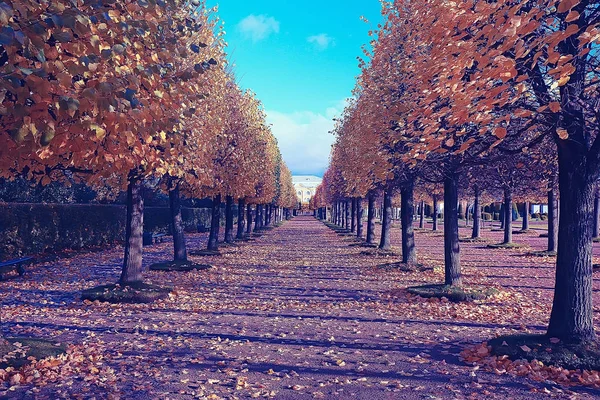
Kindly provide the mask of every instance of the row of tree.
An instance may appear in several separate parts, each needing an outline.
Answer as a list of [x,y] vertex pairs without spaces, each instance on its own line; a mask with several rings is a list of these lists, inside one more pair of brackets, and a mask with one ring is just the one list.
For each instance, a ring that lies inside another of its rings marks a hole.
[[217,247],[221,202],[226,202],[226,241],[233,240],[233,202],[239,202],[238,239],[244,235],[245,210],[249,220],[254,206],[258,227],[282,216],[282,209],[293,207],[296,201],[290,173],[282,160],[276,141],[267,124],[262,106],[253,93],[240,89],[226,60],[225,43],[215,9],[208,9],[198,0],[93,2],[12,0],[0,4],[0,178],[22,177],[46,185],[52,181],[81,182],[93,187],[127,192],[127,222],[125,255],[120,283],[127,284],[142,281],[143,187],[151,185],[169,194],[173,218],[175,260],[187,260],[181,216],[180,197],[213,198],[213,219],[209,248]]
[[[504,198],[505,243],[511,243],[512,202],[517,200],[549,203],[549,250],[557,252],[555,294],[547,335],[569,341],[586,341],[594,339],[592,296],[592,239],[595,219],[594,201],[600,169],[600,121],[596,108],[600,99],[597,44],[600,37],[600,8],[597,2],[573,0],[540,0],[516,2],[464,2],[397,0],[384,5],[385,22],[374,38],[372,51],[367,52],[352,100],[335,129],[337,139],[331,155],[331,164],[315,199],[315,207],[333,206],[333,220],[351,225],[352,203],[360,216],[362,199],[367,197],[369,215],[379,192],[383,198],[384,209],[381,248],[388,248],[392,196],[399,191],[401,198],[402,255],[403,262],[416,263],[417,257],[414,241],[413,220],[415,199],[444,201],[445,284],[462,286],[457,206],[460,197],[471,198],[474,205],[474,238],[479,236],[481,201]],[[373,241],[372,223],[367,223],[367,241]]]

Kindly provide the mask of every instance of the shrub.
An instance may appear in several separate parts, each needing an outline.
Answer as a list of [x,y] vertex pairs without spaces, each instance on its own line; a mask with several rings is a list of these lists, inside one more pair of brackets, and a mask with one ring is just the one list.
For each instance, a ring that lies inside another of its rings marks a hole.
[[[3,204],[0,208],[0,235],[3,239],[0,243],[0,260],[19,256],[78,249],[122,243],[124,239],[126,216],[126,208],[118,205],[9,204]],[[170,212],[168,208],[146,207],[144,218],[144,230],[151,232],[170,233]],[[193,209],[183,208],[182,213],[185,231],[196,232],[199,224],[210,226],[210,209]]]

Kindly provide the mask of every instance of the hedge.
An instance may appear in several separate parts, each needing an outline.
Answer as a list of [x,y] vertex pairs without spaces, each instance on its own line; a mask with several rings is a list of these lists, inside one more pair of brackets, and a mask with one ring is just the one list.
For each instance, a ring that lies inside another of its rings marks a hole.
[[[122,243],[124,239],[126,216],[125,206],[110,205],[13,204],[0,204],[0,261],[24,255],[33,255],[56,252],[63,250],[76,250],[89,247],[103,246]],[[146,207],[144,217],[144,230],[170,234],[170,212],[168,208]],[[183,208],[182,215],[186,232],[197,232],[198,226],[210,227],[210,209],[202,208]],[[235,208],[234,217],[238,216]]]

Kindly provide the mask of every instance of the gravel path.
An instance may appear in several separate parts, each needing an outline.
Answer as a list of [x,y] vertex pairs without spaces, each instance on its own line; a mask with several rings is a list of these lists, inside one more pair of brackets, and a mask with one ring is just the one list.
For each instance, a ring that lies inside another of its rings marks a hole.
[[[551,259],[528,257],[520,250],[490,250],[471,242],[463,246],[466,282],[506,288],[501,297],[474,304],[457,304],[429,301],[406,294],[402,289],[413,284],[441,282],[441,272],[407,273],[376,266],[393,260],[360,254],[366,249],[353,245],[350,238],[341,237],[311,217],[298,217],[250,242],[226,249],[220,257],[192,258],[196,261],[215,265],[211,270],[186,273],[147,272],[146,277],[152,282],[176,288],[170,299],[150,305],[83,304],[79,297],[81,289],[118,280],[122,248],[90,253],[35,266],[27,278],[0,282],[3,328],[6,334],[51,337],[55,341],[75,344],[72,357],[35,385],[0,386],[0,398],[236,399],[253,398],[295,399],[400,399],[475,398],[510,399],[557,398],[595,398],[600,392],[586,387],[565,388],[555,384],[485,372],[460,361],[459,354],[465,347],[477,344],[500,333],[541,332],[546,324],[552,287]],[[421,262],[439,266],[443,258],[441,234],[421,230],[416,234]],[[150,247],[144,256],[146,264],[170,258],[170,242]],[[514,239],[543,247],[543,241],[536,234],[520,235]],[[190,249],[204,247],[206,235],[199,234],[188,237]],[[493,241],[498,233],[485,232]]]

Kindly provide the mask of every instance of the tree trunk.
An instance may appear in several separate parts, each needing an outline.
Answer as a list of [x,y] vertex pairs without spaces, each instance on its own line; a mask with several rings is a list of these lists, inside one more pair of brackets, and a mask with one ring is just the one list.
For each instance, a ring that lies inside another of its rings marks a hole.
[[382,212],[383,216],[381,234],[381,238],[379,248],[385,250],[389,250],[391,247],[391,239],[392,211],[392,197],[391,190],[386,190],[384,193],[384,199]]
[[475,186],[474,191],[474,195],[473,216],[473,220],[472,239],[476,239],[481,237],[480,227],[481,229],[481,212],[480,197],[480,193],[479,188]]
[[508,188],[504,188],[504,221],[505,219],[504,228],[504,239],[503,244],[507,244],[512,243],[512,191]]
[[375,200],[374,195],[370,194],[368,197],[367,223],[367,227],[366,242],[369,244],[374,244],[375,240],[374,232],[375,230]]
[[234,201],[232,196],[226,196],[226,204],[225,215],[226,219],[225,236],[225,243],[234,243],[234,237],[233,228],[234,224],[233,207],[233,201]]
[[142,264],[143,242],[143,221],[144,211],[143,188],[142,181],[136,178],[130,178],[128,183],[127,200],[127,216],[125,246],[124,260],[120,279],[120,283],[124,284],[128,284],[142,281]]
[[356,219],[357,223],[356,230],[357,234],[357,238],[362,239],[363,233],[363,213],[364,211],[362,203],[362,197],[361,199],[360,197],[356,199],[356,209],[357,215]]
[[460,252],[458,226],[458,177],[456,173],[453,173],[444,179],[444,240],[445,262],[445,285],[462,286],[462,281],[460,259]]
[[187,261],[187,253],[181,208],[180,185],[179,181],[175,182],[177,183],[171,182],[172,186],[169,192],[169,199],[171,214],[171,221],[173,238],[174,252],[174,261]]
[[500,208],[500,220],[501,224],[500,229],[504,230],[505,226],[506,219],[505,216],[506,211],[505,210],[505,206],[503,203]]
[[241,199],[238,199],[238,213],[237,230],[236,239],[240,240],[244,238],[245,222],[245,203],[244,199],[239,198]]
[[420,229],[424,229],[425,225],[424,226],[425,212],[425,203],[423,199],[420,203],[420,216],[419,227]]
[[558,230],[559,224],[558,215],[559,217],[558,208],[558,202],[556,196],[555,189],[548,190],[548,251],[553,252],[557,252],[558,248]]
[[434,194],[433,197],[433,225],[432,229],[433,231],[437,231],[438,229],[438,199],[437,195]]
[[[410,182],[402,187],[401,192],[401,207],[400,211],[401,215],[402,257],[402,262],[409,264],[416,264],[417,258],[414,235],[413,221],[414,211],[414,182]],[[424,201],[421,201],[421,218],[424,218]]]
[[351,209],[350,202],[351,201],[347,200],[345,202],[345,219],[346,229],[349,230],[350,230],[351,224]]
[[251,234],[252,230],[253,217],[252,206],[251,204],[247,204],[246,209],[247,222],[246,225],[246,234],[247,236]]
[[217,251],[218,249],[218,245],[220,226],[221,210],[221,196],[219,193],[213,200],[212,208],[211,227],[210,233],[209,235],[208,250]]
[[567,342],[593,340],[595,337],[593,319],[592,290],[592,242],[595,177],[595,171],[590,171],[585,155],[563,149],[558,145],[559,159],[559,187],[560,193],[558,246],[554,298],[547,335],[551,337],[556,337]]
[[270,226],[271,220],[271,205],[267,204],[266,206],[265,204],[264,221],[265,221],[264,226],[266,227]]
[[529,201],[526,201],[524,204],[524,210],[522,224],[522,229],[523,231],[527,231],[529,228],[529,211],[530,205]]
[[254,232],[258,232],[260,230],[261,218],[261,206],[260,204],[256,204],[255,209],[255,221]]
[[357,216],[356,209],[356,198],[352,198],[351,203],[351,232],[355,232],[356,230],[356,214]]
[[599,191],[597,186],[596,185],[594,192],[595,193],[594,200],[594,213],[593,238],[598,238],[600,235],[600,191]]

